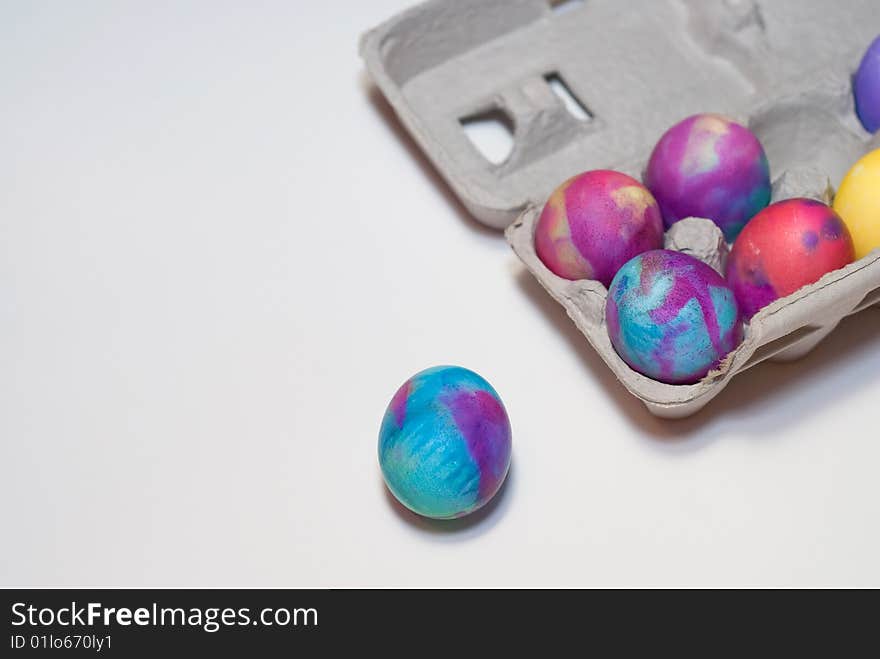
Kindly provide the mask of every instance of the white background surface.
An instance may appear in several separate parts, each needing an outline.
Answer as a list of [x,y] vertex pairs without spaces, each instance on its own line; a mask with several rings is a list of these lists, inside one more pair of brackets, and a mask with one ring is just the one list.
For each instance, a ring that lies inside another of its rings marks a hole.
[[[475,225],[442,185],[369,86],[356,51],[358,34],[408,5],[409,0],[358,2],[7,2],[0,4],[0,518],[3,531],[0,585],[336,586],[469,585],[880,585],[878,406],[880,402],[880,310],[871,310],[845,322],[822,347],[795,365],[764,365],[739,378],[703,414],[681,423],[655,420],[616,383],[562,312],[524,272],[500,235]],[[409,374],[438,363],[458,363],[483,373],[503,396],[514,426],[514,465],[508,485],[495,505],[472,520],[443,524],[419,521],[393,504],[384,490],[376,458],[376,432],[389,397]]]

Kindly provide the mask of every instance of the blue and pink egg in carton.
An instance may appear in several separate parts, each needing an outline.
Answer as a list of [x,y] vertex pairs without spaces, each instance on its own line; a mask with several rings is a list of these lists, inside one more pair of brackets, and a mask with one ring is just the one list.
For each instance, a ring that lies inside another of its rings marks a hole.
[[[830,9],[822,0],[635,0],[624,7],[613,0],[432,0],[399,15],[363,37],[362,52],[370,73],[411,134],[473,215],[488,226],[503,228],[515,252],[548,293],[559,302],[624,386],[658,416],[681,417],[696,412],[722,391],[733,376],[765,360],[793,360],[809,352],[844,317],[880,303],[880,252],[875,251],[760,309],[745,323],[741,344],[697,383],[665,384],[632,368],[615,348],[606,315],[609,276],[571,280],[559,275],[555,260],[539,257],[536,232],[545,204],[561,183],[586,170],[614,169],[642,182],[670,175],[648,158],[661,135],[685,118],[706,113],[728,116],[754,133],[766,151],[772,190],[750,182],[757,206],[769,192],[774,202],[799,196],[830,202],[845,173],[860,157],[880,145],[867,130],[873,120],[870,82],[874,69],[861,64],[868,47],[880,32],[880,17],[872,1],[843,0]],[[658,199],[666,225],[664,247],[691,255],[724,273],[730,243],[742,228],[742,217],[688,218],[687,201],[702,193],[696,189],[678,199]],[[464,130],[470,119],[495,116],[512,135],[510,152],[497,163],[486,159]],[[580,268],[575,254],[560,252],[559,259]],[[712,165],[694,161],[693,168]]]

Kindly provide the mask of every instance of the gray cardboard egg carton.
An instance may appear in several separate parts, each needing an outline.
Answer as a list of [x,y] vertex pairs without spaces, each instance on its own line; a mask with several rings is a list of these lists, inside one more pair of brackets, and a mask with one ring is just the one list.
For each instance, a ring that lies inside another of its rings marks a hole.
[[[604,322],[606,288],[596,281],[565,281],[547,270],[534,253],[534,225],[548,196],[564,180],[587,169],[614,168],[638,177],[653,146],[666,129],[689,114],[718,111],[749,125],[767,150],[774,179],[774,200],[804,195],[829,201],[844,174],[863,154],[880,143],[862,130],[853,110],[850,79],[865,48],[880,31],[880,7],[875,0],[613,0],[431,0],[401,14],[365,35],[360,48],[370,73],[411,134],[471,213],[484,224],[504,229],[512,247],[538,281],[564,308],[619,380],[657,416],[685,417],[705,406],[737,374],[765,360],[793,360],[805,355],[846,316],[880,303],[880,250],[761,310],[747,327],[744,342],[714,371],[695,385],[666,385],[633,372],[613,351]],[[728,249],[712,222],[692,218],[675,225],[666,234],[666,247],[688,251],[721,271]],[[514,146],[508,157],[498,165],[488,161],[467,137],[462,122],[492,112],[503,114],[513,127]],[[562,80],[587,112],[576,118],[549,86],[552,75]]]

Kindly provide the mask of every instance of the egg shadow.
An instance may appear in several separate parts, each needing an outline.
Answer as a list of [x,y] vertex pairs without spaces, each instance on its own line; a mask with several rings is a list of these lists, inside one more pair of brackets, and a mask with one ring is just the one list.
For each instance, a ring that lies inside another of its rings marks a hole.
[[400,121],[395,111],[379,89],[370,79],[368,74],[362,71],[359,75],[359,83],[364,91],[368,102],[381,119],[421,172],[438,192],[462,223],[479,235],[499,241],[503,238],[502,232],[481,224],[474,218],[408,132]]
[[496,495],[484,506],[470,515],[460,518],[445,520],[427,518],[414,513],[398,501],[388,488],[384,481],[380,478],[381,486],[389,505],[398,518],[408,525],[426,534],[444,541],[463,541],[483,534],[495,526],[503,516],[508,508],[513,494],[515,470],[512,461],[506,478]]
[[519,287],[537,310],[564,337],[590,377],[599,382],[602,390],[640,436],[648,438],[652,444],[664,450],[686,452],[700,448],[729,431],[731,424],[750,435],[771,438],[782,429],[807,422],[809,418],[860,384],[877,380],[880,373],[880,307],[876,306],[844,319],[830,335],[802,359],[792,362],[766,362],[734,377],[723,391],[696,414],[682,419],[665,419],[655,416],[621,384],[558,303],[551,297],[523,267],[516,276]]

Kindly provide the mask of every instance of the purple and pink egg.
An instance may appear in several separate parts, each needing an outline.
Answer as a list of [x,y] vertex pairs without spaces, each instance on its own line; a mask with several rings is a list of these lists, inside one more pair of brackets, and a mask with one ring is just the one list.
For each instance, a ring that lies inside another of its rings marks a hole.
[[771,185],[768,159],[760,142],[750,130],[725,117],[714,114],[700,114],[688,118],[669,129],[662,137],[652,152],[644,177],[645,184],[657,200],[667,227],[682,219],[693,217],[710,219],[720,227],[727,241],[732,242],[750,219],[770,203]]
[[845,224],[832,208],[816,200],[800,198],[775,203],[760,213],[747,225],[734,244],[728,258],[726,270],[728,282],[735,294],[745,317],[750,318],[761,309],[779,298],[789,295],[806,285],[814,283],[827,273],[843,267],[852,262],[855,256],[853,241]]
[[547,268],[560,277],[571,280],[591,279],[599,281],[607,287],[620,267],[633,257],[643,252],[663,247],[663,225],[659,208],[653,196],[642,184],[627,175],[612,170],[596,170],[584,173],[569,180],[553,192],[543,210],[535,228],[535,244],[537,255]]

